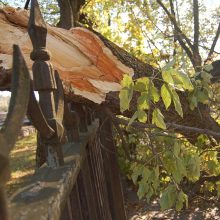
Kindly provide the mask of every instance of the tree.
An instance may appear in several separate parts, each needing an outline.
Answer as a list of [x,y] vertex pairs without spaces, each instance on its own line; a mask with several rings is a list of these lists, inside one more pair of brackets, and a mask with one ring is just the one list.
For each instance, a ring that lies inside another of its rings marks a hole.
[[[73,26],[79,25],[79,8],[83,6],[82,10],[93,23],[88,25],[97,31],[101,32],[113,41],[117,42],[131,53],[129,54],[116,46],[100,34],[93,31],[121,62],[128,67],[133,69],[135,73],[133,79],[126,74],[122,81],[122,89],[118,97],[118,93],[111,92],[107,94],[106,102],[102,104],[110,108],[109,113],[118,134],[119,152],[121,156],[121,164],[126,170],[128,175],[139,187],[138,193],[139,197],[146,196],[149,201],[153,195],[161,195],[160,206],[164,209],[174,206],[179,210],[187,203],[187,194],[192,194],[194,189],[201,185],[210,187],[209,179],[212,187],[219,190],[220,166],[218,159],[220,132],[218,108],[219,98],[219,86],[210,83],[211,73],[216,73],[215,65],[203,65],[204,61],[208,62],[212,55],[218,54],[215,48],[219,34],[219,26],[216,22],[216,18],[212,20],[216,30],[208,25],[201,29],[201,15],[201,9],[206,10],[195,0],[186,4],[182,1],[172,1],[166,2],[158,0],[154,2],[138,0],[134,1],[91,1],[84,5],[84,1],[80,1],[73,7],[74,1],[59,1],[61,17],[59,25],[67,29]],[[185,7],[191,7],[191,11],[184,17],[180,10]],[[203,45],[203,41],[208,43],[212,39],[210,49]],[[128,22],[124,22],[119,15],[127,17]],[[119,106],[123,117],[116,117],[115,114],[119,114]],[[138,56],[143,61],[133,58],[131,54]],[[121,36],[120,28],[125,34]],[[102,11],[104,16],[98,16]]]

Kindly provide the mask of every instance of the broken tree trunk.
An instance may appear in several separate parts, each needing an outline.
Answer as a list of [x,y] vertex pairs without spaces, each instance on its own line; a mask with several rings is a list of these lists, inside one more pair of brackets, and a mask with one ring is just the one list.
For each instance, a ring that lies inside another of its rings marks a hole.
[[[148,64],[142,62],[102,36],[101,34],[90,31],[85,28],[73,28],[69,30],[53,27],[48,25],[47,45],[47,49],[51,52],[52,56],[51,62],[53,66],[58,72],[63,82],[65,94],[71,101],[103,105],[107,105],[114,113],[119,113],[119,103],[118,92],[121,88],[120,83],[124,74],[128,74],[134,78],[138,78],[144,76],[149,76],[160,72]],[[23,52],[28,68],[31,69],[32,63],[30,56],[32,49],[32,45],[27,32],[28,20],[28,11],[24,10],[17,10],[10,7],[6,7],[0,10],[0,33],[1,37],[0,46],[0,89],[3,90],[10,88],[10,72],[12,64],[12,44],[18,44]],[[220,127],[210,115],[208,107],[204,106],[191,112],[187,99],[187,94],[182,93],[180,96],[184,114],[183,119],[177,114],[172,106],[169,111],[163,111],[167,122],[174,122],[182,125],[195,127],[212,130],[216,132],[220,132]],[[130,111],[126,114],[131,114],[135,111],[136,99],[134,95]],[[181,131],[181,127],[179,131],[188,137],[191,132]],[[160,109],[164,108],[161,101]],[[154,84],[160,87],[159,83]]]

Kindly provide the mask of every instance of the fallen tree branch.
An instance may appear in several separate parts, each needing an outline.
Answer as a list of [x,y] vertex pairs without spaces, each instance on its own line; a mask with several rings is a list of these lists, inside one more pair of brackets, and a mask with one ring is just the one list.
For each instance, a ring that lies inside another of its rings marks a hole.
[[[212,136],[216,138],[220,138],[220,133],[211,130],[198,128],[194,127],[186,126],[173,123],[166,123],[168,130],[169,128],[177,130],[193,132],[197,134],[203,134]],[[154,128],[159,128],[152,124],[146,124],[139,122],[133,122],[130,126],[134,127],[135,128],[141,129]],[[115,120],[119,123],[126,125],[128,125],[129,121],[125,119],[121,118],[119,118],[115,116],[114,120]]]

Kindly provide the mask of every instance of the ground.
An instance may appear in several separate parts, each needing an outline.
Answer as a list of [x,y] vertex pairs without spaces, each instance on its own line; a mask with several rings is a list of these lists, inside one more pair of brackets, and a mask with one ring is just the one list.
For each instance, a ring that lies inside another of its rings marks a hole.
[[172,209],[162,212],[160,209],[159,203],[156,199],[149,204],[147,204],[146,200],[139,200],[133,186],[131,182],[123,178],[124,191],[126,202],[127,213],[130,220],[148,220],[152,219],[157,220],[172,219],[187,220],[185,219],[200,220],[206,219],[209,220],[220,220],[220,198],[215,197],[207,198],[200,196],[195,197],[191,199],[190,207],[179,212]]
[[11,176],[11,179],[8,181],[7,186],[7,192],[8,196],[10,196],[17,190],[21,187],[22,187],[24,183],[28,181],[28,177],[34,173],[35,167],[35,161],[36,141],[36,133],[34,133],[29,136],[21,139],[17,141],[16,145],[12,151],[10,155]]
[[[220,198],[206,198],[199,196],[194,198],[191,204],[189,209],[186,209],[180,212],[177,212],[171,209],[161,213],[159,205],[157,200],[154,200],[151,204],[147,204],[146,200],[139,200],[134,189],[131,182],[124,177],[122,179],[124,191],[127,212],[129,220],[133,220],[168,219],[179,219],[183,220],[190,219],[196,220],[209,219],[220,219]],[[11,153],[11,160],[10,158],[12,172],[10,181],[7,184],[7,193],[9,197],[17,190],[23,186],[28,180],[29,176],[33,174],[35,169],[35,161],[36,139],[36,133],[34,133],[29,136],[18,140],[15,147]]]

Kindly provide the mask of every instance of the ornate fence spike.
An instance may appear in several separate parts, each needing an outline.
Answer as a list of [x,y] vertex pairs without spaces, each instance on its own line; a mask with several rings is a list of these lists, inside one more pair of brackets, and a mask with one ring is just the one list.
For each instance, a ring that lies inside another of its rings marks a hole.
[[[32,53],[33,53],[41,49],[46,47],[46,40],[47,32],[47,28],[41,13],[38,2],[37,0],[31,0],[30,16],[28,26],[28,32],[32,42],[34,50]],[[34,59],[34,54],[32,55]]]
[[23,57],[19,48],[16,44],[13,47],[13,61],[12,84],[12,88],[11,93],[12,91],[9,108],[6,120],[4,125],[0,132],[0,219],[4,219],[4,220],[8,219],[6,201],[4,189],[6,181],[8,180],[10,176],[9,161],[8,156],[14,145],[18,134],[23,122],[24,117],[26,113],[27,106],[29,97],[29,90],[30,82],[29,73]]
[[5,122],[1,131],[2,136],[0,141],[1,143],[3,138],[6,144],[0,143],[0,154],[3,154],[4,156],[8,156],[17,138],[17,135],[21,127],[25,115],[29,98],[30,81],[29,72],[23,57],[19,48],[16,44],[13,47],[13,63],[12,84],[12,88],[11,93],[12,91],[8,113]]
[[[44,128],[38,129],[42,136],[42,140],[47,148],[48,154],[47,162],[49,166],[54,167],[63,164],[62,146],[61,142],[63,135],[63,131],[64,131],[62,123],[64,109],[63,98],[64,100],[62,84],[59,78],[58,73],[54,73],[52,65],[49,61],[50,59],[50,53],[46,49],[46,45],[47,27],[40,11],[39,5],[37,0],[32,0],[31,3],[30,20],[29,18],[28,32],[32,42],[33,46],[33,50],[31,54],[31,58],[34,62],[32,67],[33,73],[33,84],[34,90],[39,91],[39,102],[40,110],[45,118],[48,124],[55,132],[51,138],[51,136],[47,137],[41,133]],[[41,116],[41,124],[45,124],[43,118]],[[47,129],[47,125],[43,127]]]

